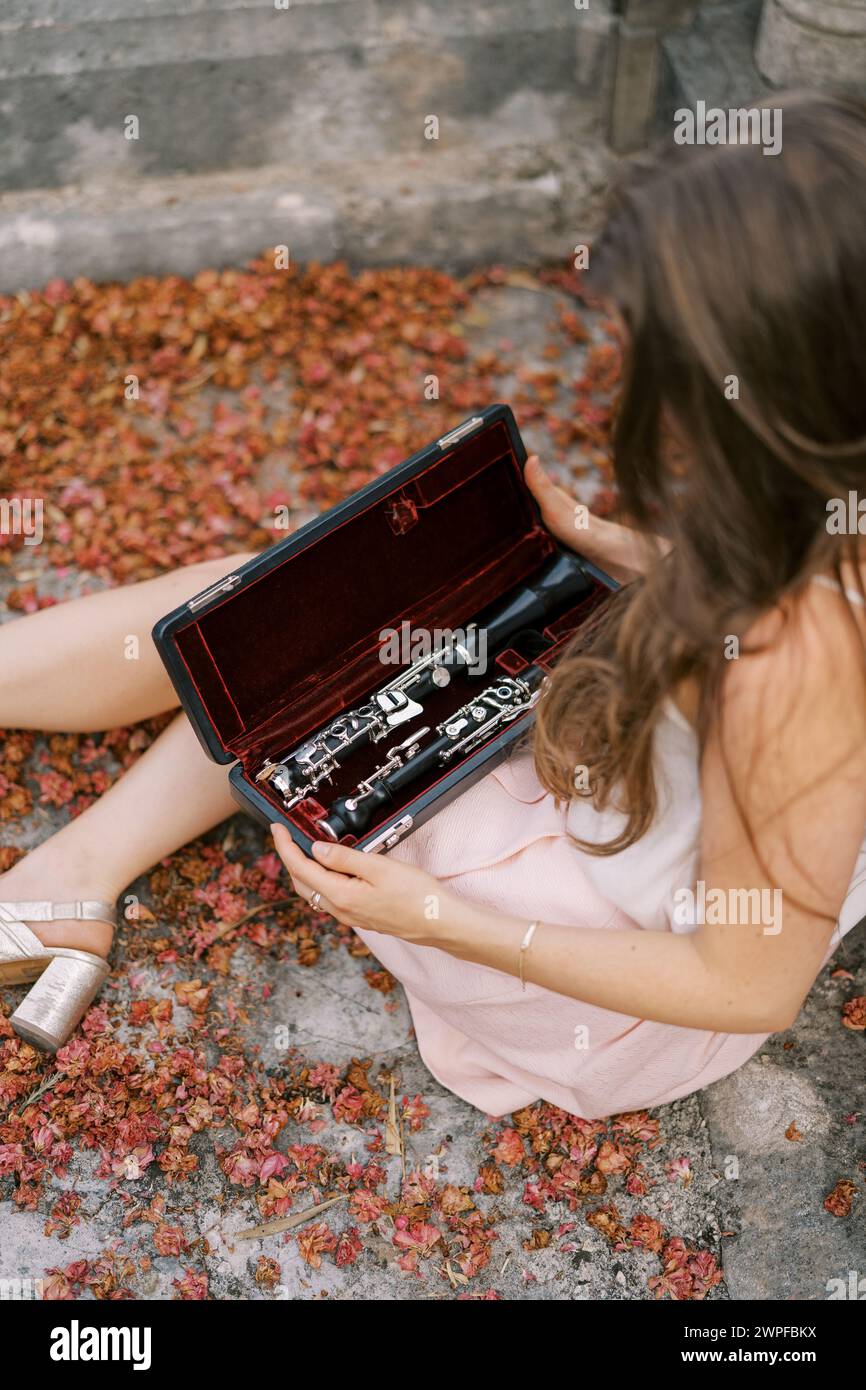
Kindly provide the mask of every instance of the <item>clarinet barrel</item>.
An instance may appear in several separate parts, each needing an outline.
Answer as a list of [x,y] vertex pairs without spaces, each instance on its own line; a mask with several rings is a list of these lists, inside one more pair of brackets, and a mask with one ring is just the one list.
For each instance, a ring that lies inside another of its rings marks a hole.
[[471,624],[464,644],[456,646],[439,662],[412,679],[410,671],[401,680],[401,688],[415,700],[422,702],[450,677],[466,671],[470,676],[484,675],[482,661],[486,653],[494,654],[505,649],[518,633],[528,628],[543,628],[557,610],[576,603],[591,591],[592,585],[581,562],[575,555],[563,552],[551,559],[532,582],[521,585],[503,602],[488,606]]
[[566,605],[573,605],[592,590],[592,584],[580,560],[573,554],[563,551],[553,558],[536,577],[534,581],[521,586],[503,606],[488,610],[488,616],[481,615],[477,621],[478,630],[486,630],[488,651],[501,651],[519,631],[529,628],[543,628],[556,611]]

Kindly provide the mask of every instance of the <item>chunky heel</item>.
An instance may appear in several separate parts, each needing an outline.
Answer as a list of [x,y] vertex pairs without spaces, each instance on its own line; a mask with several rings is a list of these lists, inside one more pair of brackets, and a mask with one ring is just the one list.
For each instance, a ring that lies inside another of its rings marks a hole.
[[97,920],[116,926],[116,914],[113,905],[99,900],[75,900],[64,902],[32,900],[18,902],[0,901],[0,986],[37,981],[9,1020],[16,1032],[28,1041],[46,1050],[55,1051],[65,1043],[91,1003],[109,972],[108,964],[102,957],[86,951],[44,945],[25,923],[77,920]]
[[26,1040],[45,1050],[54,1052],[65,1043],[94,999],[109,971],[106,962],[99,956],[71,950],[55,950],[36,983],[13,1014],[10,1021],[16,1032]]

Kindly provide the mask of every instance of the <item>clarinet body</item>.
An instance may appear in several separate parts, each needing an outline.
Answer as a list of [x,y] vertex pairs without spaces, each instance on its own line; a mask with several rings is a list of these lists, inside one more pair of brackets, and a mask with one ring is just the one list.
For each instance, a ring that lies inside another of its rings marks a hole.
[[423,702],[438,688],[449,684],[454,675],[470,675],[483,651],[481,633],[485,633],[486,647],[491,652],[501,650],[523,629],[543,626],[557,609],[586,595],[593,586],[577,556],[561,551],[547,563],[532,583],[519,586],[503,603],[481,615],[464,642],[447,644],[413,663],[356,709],[337,718],[283,761],[268,761],[255,778],[268,783],[283,797],[286,809],[291,809],[333,775],[359,747],[386,739],[395,728],[423,714]]
[[428,772],[444,767],[458,754],[465,754],[533,707],[537,700],[545,673],[538,665],[529,666],[519,677],[505,677],[492,684],[436,728],[436,737],[425,745],[423,739],[431,730],[423,728],[389,751],[385,762],[360,783],[351,796],[336,799],[327,818],[318,823],[322,836],[338,841],[346,834],[361,835],[366,831],[377,812],[395,801],[413,783]]

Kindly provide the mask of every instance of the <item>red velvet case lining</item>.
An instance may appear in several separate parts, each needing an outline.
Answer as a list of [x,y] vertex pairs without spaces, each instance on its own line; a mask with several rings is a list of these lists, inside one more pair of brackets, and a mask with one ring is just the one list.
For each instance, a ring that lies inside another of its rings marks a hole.
[[[350,517],[176,632],[177,650],[221,744],[239,759],[250,781],[267,759],[285,756],[293,747],[397,674],[379,660],[380,632],[408,623],[412,629],[464,628],[474,615],[540,568],[556,546],[539,523],[505,424],[497,422],[437,459],[412,480]],[[423,722],[434,724],[471,696],[452,689],[431,700]],[[501,654],[495,670],[517,675],[524,658],[514,653]],[[567,616],[547,634],[556,646],[572,629]],[[328,801],[355,784],[340,777],[327,792]],[[311,823],[300,806],[292,818],[309,831]]]
[[443,456],[408,484],[347,520],[178,631],[176,645],[220,742],[247,766],[272,754],[274,746],[296,743],[391,676],[379,659],[380,633],[408,621],[412,627],[463,627],[474,614],[542,565],[554,548],[550,536],[538,523],[504,424],[497,424]]

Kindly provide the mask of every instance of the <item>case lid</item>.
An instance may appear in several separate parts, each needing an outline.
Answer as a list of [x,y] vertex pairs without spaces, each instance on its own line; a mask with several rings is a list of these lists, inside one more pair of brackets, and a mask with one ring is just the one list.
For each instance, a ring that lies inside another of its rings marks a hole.
[[556,548],[522,476],[526,453],[509,408],[493,406],[234,572],[229,581],[170,614],[153,634],[189,715],[209,753],[223,763],[239,757],[247,768],[279,755],[397,674],[400,667],[383,663],[380,653],[391,632],[465,628],[478,612],[540,567]]

